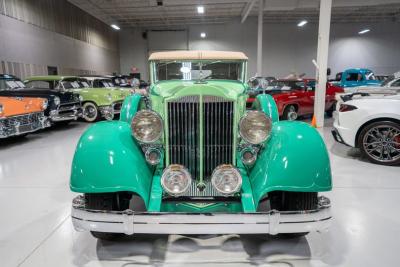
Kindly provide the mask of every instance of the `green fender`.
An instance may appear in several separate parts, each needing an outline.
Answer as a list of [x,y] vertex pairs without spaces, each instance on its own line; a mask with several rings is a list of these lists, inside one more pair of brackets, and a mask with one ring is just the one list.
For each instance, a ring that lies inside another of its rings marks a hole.
[[76,149],[72,164],[70,187],[72,191],[82,193],[98,193],[107,192],[130,191],[136,193],[141,196],[147,206],[149,202],[149,198],[152,184],[153,171],[146,162],[140,147],[131,136],[131,129],[128,123],[121,121],[113,121],[109,122],[101,122],[97,123],[86,130],[80,139]]
[[136,113],[139,107],[141,100],[141,95],[137,94],[133,94],[125,98],[125,99],[122,106],[120,116],[120,121],[128,122],[130,124],[131,121],[133,117]]
[[271,95],[265,94],[261,94],[257,96],[256,100],[253,104],[253,108],[257,110],[261,110],[265,113],[271,118],[273,122],[278,122],[279,120],[279,115],[277,107],[274,99]]
[[274,123],[271,136],[261,151],[257,160],[249,175],[253,193],[254,202],[257,203],[269,192],[278,190],[283,191],[312,192],[330,191],[332,187],[330,163],[328,153],[323,140],[317,130],[305,123],[283,121]]

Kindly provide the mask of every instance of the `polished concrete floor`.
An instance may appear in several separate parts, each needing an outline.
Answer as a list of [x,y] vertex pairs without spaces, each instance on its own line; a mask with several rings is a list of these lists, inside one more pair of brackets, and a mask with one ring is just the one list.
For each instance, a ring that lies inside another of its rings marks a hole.
[[336,143],[331,139],[329,125],[322,131],[330,153],[332,169],[334,177],[334,190],[327,194],[332,200],[334,221],[328,232],[310,234],[304,238],[290,239],[230,235],[222,236],[207,236],[200,238],[189,238],[181,236],[139,236],[117,242],[100,242],[87,233],[74,232],[70,218],[70,202],[74,194],[69,191],[68,182],[72,157],[78,138],[88,125],[83,123],[75,123],[63,128],[50,129],[21,139],[0,142],[0,267],[15,266],[125,266],[284,266],[399,266],[400,214],[399,210],[400,196],[400,168],[374,165],[360,159],[358,151]]

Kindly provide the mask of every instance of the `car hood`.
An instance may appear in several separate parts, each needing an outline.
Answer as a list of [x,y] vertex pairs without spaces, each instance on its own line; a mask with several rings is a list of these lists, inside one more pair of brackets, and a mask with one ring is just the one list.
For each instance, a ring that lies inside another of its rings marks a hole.
[[171,98],[190,95],[210,95],[219,96],[230,99],[234,100],[238,98],[239,96],[244,94],[247,89],[243,83],[239,81],[215,80],[207,80],[203,82],[189,81],[180,81],[173,80],[169,81],[162,81],[157,83],[151,87],[151,94],[160,96],[166,99]]
[[38,97],[47,98],[49,101],[51,98],[51,96],[56,96],[60,98],[61,103],[65,103],[72,102],[76,101],[76,98],[72,92],[55,90],[34,88],[35,89],[29,88],[20,88],[22,89],[5,90],[1,90],[0,93],[1,96],[18,96],[25,97],[23,96],[32,97]]
[[0,97],[0,103],[3,107],[3,112],[0,114],[0,118],[8,117],[13,116],[20,115],[28,113],[38,112],[43,111],[43,101],[45,101],[45,99],[37,98],[24,98],[4,97]]

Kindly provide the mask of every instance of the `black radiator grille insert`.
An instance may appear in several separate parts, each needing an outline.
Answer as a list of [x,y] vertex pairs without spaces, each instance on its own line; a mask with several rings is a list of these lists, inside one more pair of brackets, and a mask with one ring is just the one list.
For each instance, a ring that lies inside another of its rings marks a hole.
[[210,177],[214,169],[221,164],[231,164],[232,162],[233,148],[232,150],[233,142],[233,116],[234,118],[233,109],[233,101],[227,101],[223,98],[210,96],[205,96],[203,105],[204,123],[203,145],[204,149],[203,155],[204,163],[204,177],[206,178]]
[[187,167],[193,178],[200,176],[199,159],[199,132],[199,96],[188,96],[180,98],[178,101],[168,102],[168,122],[169,154],[170,164],[180,164]]

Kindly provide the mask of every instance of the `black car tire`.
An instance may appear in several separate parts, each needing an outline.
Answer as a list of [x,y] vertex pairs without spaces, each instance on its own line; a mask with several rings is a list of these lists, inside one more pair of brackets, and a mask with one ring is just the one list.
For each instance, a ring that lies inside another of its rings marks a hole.
[[[126,194],[123,196],[117,194],[119,193],[96,193],[92,194],[85,194],[86,206],[89,209],[99,210],[106,211],[122,211],[128,209],[136,211],[145,211],[146,209],[145,205],[143,201],[139,196],[135,195],[130,195]],[[112,233],[91,231],[92,236],[101,240],[111,241],[115,240],[120,239],[127,235],[120,233]]]
[[[286,211],[295,211],[310,210],[314,210],[318,208],[318,192],[292,192],[278,191],[274,191],[269,194],[270,206],[271,210]],[[304,232],[300,233],[289,233],[279,234],[279,237],[290,238],[296,238],[307,235],[309,232]]]
[[[360,149],[363,156],[373,163],[383,165],[392,166],[396,165],[400,165],[400,153],[399,151],[400,147],[399,142],[400,144],[400,124],[392,121],[378,121],[366,125],[362,129],[358,137],[357,145]],[[381,135],[382,138],[377,137],[376,141],[372,141],[374,132],[379,131],[380,134],[385,134],[385,128],[391,129],[390,136],[385,137]],[[381,155],[387,157],[388,153],[392,159],[378,159],[374,153],[381,147],[386,147],[378,153],[384,153]],[[367,146],[373,148],[373,145],[378,148],[367,152]],[[393,155],[393,150],[395,152]]]
[[[83,116],[82,114],[83,119],[87,122],[96,122],[101,117],[100,112],[96,104],[92,102],[85,102],[82,107]],[[87,113],[90,112],[89,114]]]
[[286,120],[293,121],[297,119],[298,118],[298,114],[297,111],[296,106],[292,105],[289,105],[285,107],[283,114],[283,119]]

